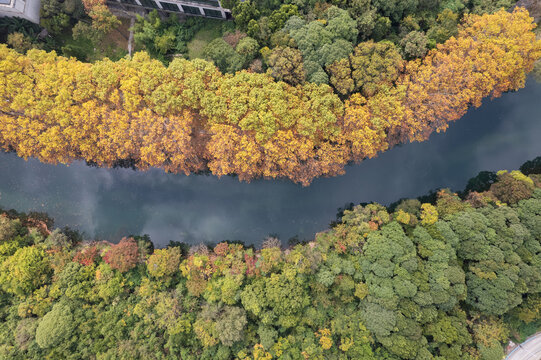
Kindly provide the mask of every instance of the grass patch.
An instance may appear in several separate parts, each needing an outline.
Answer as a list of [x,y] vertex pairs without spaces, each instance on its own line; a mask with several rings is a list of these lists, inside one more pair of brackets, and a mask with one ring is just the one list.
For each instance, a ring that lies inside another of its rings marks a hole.
[[55,37],[55,41],[56,47],[60,48],[62,55],[70,57],[74,57],[83,62],[94,62],[102,59],[106,57],[114,61],[121,59],[127,54],[127,46],[129,34],[130,20],[125,18],[120,18],[121,24],[104,37],[98,44],[93,43],[90,39],[84,37],[76,39],[72,38],[72,31],[66,31]]
[[60,36],[55,40],[58,40],[60,44],[63,44],[61,48],[62,54],[69,57],[74,57],[81,61],[85,62],[90,61],[94,54],[94,47],[92,43],[89,39],[84,38],[74,39],[71,37],[71,33],[67,33]]
[[223,31],[223,27],[224,21],[220,20],[208,19],[203,27],[196,33],[191,41],[187,44],[188,50],[188,58],[191,59],[199,58],[203,58],[204,49],[207,44],[213,40],[217,38],[222,37]]

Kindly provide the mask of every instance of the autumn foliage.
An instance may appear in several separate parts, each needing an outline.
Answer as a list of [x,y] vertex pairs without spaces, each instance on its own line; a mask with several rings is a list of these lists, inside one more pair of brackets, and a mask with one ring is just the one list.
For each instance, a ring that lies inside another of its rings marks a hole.
[[117,244],[111,245],[111,248],[104,254],[103,259],[105,263],[109,264],[112,269],[116,269],[122,272],[128,271],[136,266],[139,260],[138,246],[133,238],[124,238]]
[[105,6],[106,2],[105,0],[83,0],[82,2],[86,10],[89,11],[93,9],[98,6]]
[[[428,53],[424,59],[407,62],[399,77],[385,78],[384,84],[370,84],[375,91],[365,89],[366,98],[356,92],[344,104],[328,85],[307,84],[294,86],[273,80],[270,75],[242,71],[233,75],[220,73],[215,66],[205,61],[176,59],[167,67],[143,53],[115,62],[104,60],[91,65],[34,49],[22,55],[4,46],[0,48],[0,145],[7,150],[15,150],[21,158],[36,157],[47,163],[68,163],[80,159],[102,166],[112,166],[124,160],[134,162],[139,169],[158,167],[170,172],[187,174],[207,170],[218,176],[234,174],[245,181],[260,177],[284,177],[306,185],[315,177],[342,174],[347,163],[373,157],[399,143],[426,140],[433,131],[444,131],[450,122],[462,117],[470,106],[480,106],[482,99],[488,96],[496,97],[509,90],[516,90],[524,85],[526,75],[541,55],[541,46],[531,31],[535,26],[525,9],[517,9],[511,13],[501,11],[491,15],[466,15],[459,34]],[[344,88],[364,89],[361,78]],[[347,76],[347,72],[336,73],[336,81]]]
[[482,172],[470,180],[466,189],[456,194],[447,188],[416,199],[403,199],[388,208],[376,203],[354,205],[339,212],[333,226],[305,242],[282,249],[278,238],[270,237],[260,246],[223,242],[213,246],[172,243],[166,248],[154,250],[147,236],[125,239],[116,245],[109,242],[58,241],[69,236],[58,229],[45,236],[38,234],[30,223],[26,224],[27,215],[9,211],[9,217],[0,215],[0,315],[0,359],[233,359],[246,360],[297,359],[492,360],[504,358],[504,349],[513,336],[535,332],[541,319],[541,176],[531,165],[541,163],[540,156],[520,168],[530,168],[529,176],[519,171]]
[[97,246],[93,245],[83,249],[77,252],[73,260],[76,262],[80,263],[81,265],[88,266],[95,264],[95,263],[99,257],[99,249]]

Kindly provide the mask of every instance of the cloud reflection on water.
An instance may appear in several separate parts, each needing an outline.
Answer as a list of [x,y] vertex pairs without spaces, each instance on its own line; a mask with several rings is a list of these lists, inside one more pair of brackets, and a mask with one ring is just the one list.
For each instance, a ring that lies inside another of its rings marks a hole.
[[525,161],[541,154],[541,119],[538,102],[541,97],[541,85],[530,81],[526,88],[493,101],[487,100],[481,108],[472,110],[463,118],[451,125],[446,134],[434,134],[428,142],[408,144],[393,149],[359,165],[348,167],[345,176],[315,180],[311,186],[305,188],[284,180],[273,181],[258,180],[246,185],[234,177],[190,176],[167,174],[157,169],[139,173],[129,169],[97,169],[79,162],[68,166],[43,164],[32,158],[27,163],[13,154],[0,154],[0,206],[25,211],[46,211],[55,218],[57,226],[65,225],[85,231],[88,236],[117,240],[124,235],[148,233],[156,244],[165,245],[171,240],[198,243],[202,241],[238,240],[258,244],[268,233],[278,233],[283,242],[295,235],[308,239],[316,232],[325,229],[336,213],[336,209],[351,201],[355,203],[374,201],[387,204],[402,197],[414,197],[440,187],[459,189],[480,170],[494,170],[515,168]]

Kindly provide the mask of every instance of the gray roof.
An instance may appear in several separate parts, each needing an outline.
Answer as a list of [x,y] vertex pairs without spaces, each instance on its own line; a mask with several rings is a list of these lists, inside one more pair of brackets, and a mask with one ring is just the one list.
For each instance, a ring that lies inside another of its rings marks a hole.
[[24,18],[33,22],[39,24],[40,18],[40,0],[0,0],[0,16],[4,16],[19,17]]

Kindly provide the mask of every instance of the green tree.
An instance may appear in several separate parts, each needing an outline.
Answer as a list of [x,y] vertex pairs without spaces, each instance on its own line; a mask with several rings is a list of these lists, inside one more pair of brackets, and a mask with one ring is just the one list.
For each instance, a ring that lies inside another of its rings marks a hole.
[[244,329],[247,323],[246,313],[244,309],[237,307],[226,306],[220,314],[216,322],[216,330],[218,334],[218,338],[223,345],[228,346],[232,346],[234,343],[242,340],[244,336]]
[[23,227],[20,220],[16,219],[12,220],[4,216],[0,216],[0,243],[9,241],[18,236],[23,236],[29,231],[24,227]]
[[245,287],[241,294],[241,300],[244,308],[255,316],[261,319],[264,324],[275,324],[287,328],[295,327],[299,321],[303,310],[309,303],[309,299],[303,279],[295,276],[296,273],[292,268],[280,274],[271,274],[269,278],[257,280]]
[[57,35],[68,28],[71,22],[75,22],[79,19],[85,17],[85,11],[81,1],[73,0],[60,1],[58,0],[45,0],[41,2],[40,15],[40,25],[48,30],[49,33]]
[[471,191],[481,192],[489,190],[491,185],[498,179],[496,173],[488,171],[482,171],[477,175],[469,180],[463,193],[473,192]]
[[[141,46],[153,56],[165,62],[167,58],[164,56],[174,51],[187,52],[186,42],[190,40],[202,23],[189,19],[182,23],[179,22],[177,17],[172,16],[164,20],[159,15],[157,10],[152,10],[145,18],[138,15],[133,29],[134,33],[134,39],[137,45]],[[94,19],[91,27],[96,28],[97,24]],[[106,29],[99,32],[102,35],[106,33]]]
[[50,312],[45,315],[40,321],[36,331],[36,343],[42,348],[50,348],[56,346],[71,336],[75,328],[75,324],[70,306],[66,303],[61,302],[55,304]]
[[369,234],[364,249],[361,265],[369,293],[363,305],[362,316],[368,329],[376,335],[377,340],[381,343],[391,352],[401,357],[412,358],[422,352],[427,340],[422,334],[421,326],[422,322],[426,322],[430,318],[415,318],[413,313],[422,313],[421,305],[431,305],[425,300],[426,296],[420,287],[416,272],[420,270],[414,244],[404,233],[398,223],[394,222],[383,227],[381,232],[373,232]]
[[513,6],[514,2],[511,0],[471,0],[470,3],[472,13],[478,14],[493,13],[503,8],[507,10]]
[[406,14],[415,13],[419,3],[419,0],[373,0],[372,2],[376,9],[380,12],[385,16],[390,17],[395,21],[399,21]]
[[297,6],[292,4],[282,4],[278,10],[273,11],[269,18],[269,27],[270,31],[274,32],[282,28],[288,19],[292,16],[299,16],[299,14]]
[[250,37],[243,37],[239,42],[235,48],[236,52],[243,57],[245,66],[251,62],[257,55],[260,48],[258,42],[254,39]]
[[330,32],[334,40],[335,39],[342,39],[350,43],[356,41],[358,33],[356,26],[356,21],[352,19],[348,12],[342,9],[333,6],[325,11],[324,16],[327,21],[326,30]]
[[297,16],[290,17],[284,28],[294,40],[303,57],[307,78],[310,82],[319,83],[327,83],[328,77],[324,72],[323,67],[343,58],[353,51],[353,47],[352,43],[357,37],[358,31],[356,27],[356,22],[349,16],[348,12],[333,6],[326,10],[324,14],[327,22],[313,21],[306,23]]
[[459,15],[455,13],[449,9],[445,9],[438,15],[435,23],[427,32],[427,36],[430,42],[430,47],[434,47],[436,43],[443,43],[452,36],[456,36],[458,33],[458,23]]
[[456,254],[456,238],[451,229],[446,222],[440,221],[427,229],[418,225],[413,231],[412,236],[413,241],[417,246],[417,251],[418,255],[422,260],[422,266],[428,277],[429,294],[432,301],[439,309],[446,311],[450,311],[461,301],[466,299],[466,294],[467,290],[465,282],[465,274],[461,267]]
[[56,297],[64,296],[73,300],[87,300],[92,290],[94,283],[95,271],[93,267],[88,266],[84,266],[76,262],[69,262],[60,272],[51,292]]
[[391,20],[387,17],[381,16],[376,16],[375,22],[374,25],[372,32],[372,37],[374,41],[380,41],[386,39],[392,29],[392,24]]
[[467,302],[481,311],[488,314],[502,315],[522,302],[522,296],[528,290],[525,281],[520,276],[520,269],[522,261],[516,251],[529,236],[528,230],[522,226],[515,210],[507,207],[503,207],[490,211],[483,209],[465,211],[457,214],[452,217],[450,224],[454,232],[458,235],[460,242],[458,249],[459,256],[464,259],[468,270],[466,276],[468,291]]
[[521,172],[526,175],[535,174],[541,174],[541,156],[539,156],[532,160],[527,161],[523,164],[520,167],[520,172]]
[[438,310],[437,318],[425,326],[424,332],[427,336],[431,336],[433,340],[432,346],[435,348],[434,355],[438,355],[443,358],[451,360],[459,360],[463,359],[466,352],[465,347],[471,345],[473,340],[467,325],[468,321],[467,312],[460,310],[456,310],[447,314]]
[[227,73],[225,72],[233,73],[240,70],[242,68],[244,61],[243,57],[238,53],[227,43],[221,38],[217,38],[212,41],[205,46],[204,53],[205,58],[212,61],[222,72]]
[[29,246],[20,248],[11,256],[4,261],[0,266],[0,283],[5,291],[21,296],[27,295],[42,285],[48,282],[51,271],[47,257],[43,249],[35,246]]
[[[331,84],[343,94],[346,94],[353,91],[359,91],[366,97],[374,96],[378,92],[385,88],[391,87],[398,78],[404,66],[404,62],[395,45],[389,42],[385,42],[375,43],[371,41],[360,43],[349,57],[349,62],[343,60],[328,67],[331,77]],[[351,73],[351,77],[347,76]]]
[[371,0],[353,0],[349,2],[348,11],[352,19],[356,19],[358,29],[360,38],[364,40],[368,39],[372,33],[376,24],[377,11],[371,4]]
[[59,248],[64,249],[70,248],[73,244],[73,240],[71,239],[59,229],[56,229],[50,233],[45,240],[45,244],[48,248],[57,249]]
[[495,341],[493,341],[489,346],[481,344],[479,347],[480,358],[481,360],[498,359],[504,358],[505,354],[504,350],[502,346],[499,342]]
[[259,10],[256,7],[252,1],[248,0],[249,1],[244,1],[238,2],[232,10],[232,14],[234,18],[238,28],[242,31],[246,31],[247,28],[251,20],[256,20],[259,18],[260,14]]
[[428,40],[426,36],[423,32],[415,31],[411,31],[400,41],[400,45],[402,49],[404,55],[406,59],[420,58],[424,56],[427,52],[427,48]]
[[93,295],[105,301],[110,301],[115,298],[122,294],[124,290],[125,280],[122,274],[118,272],[114,272],[110,265],[104,263],[100,263],[96,270],[96,277]]

